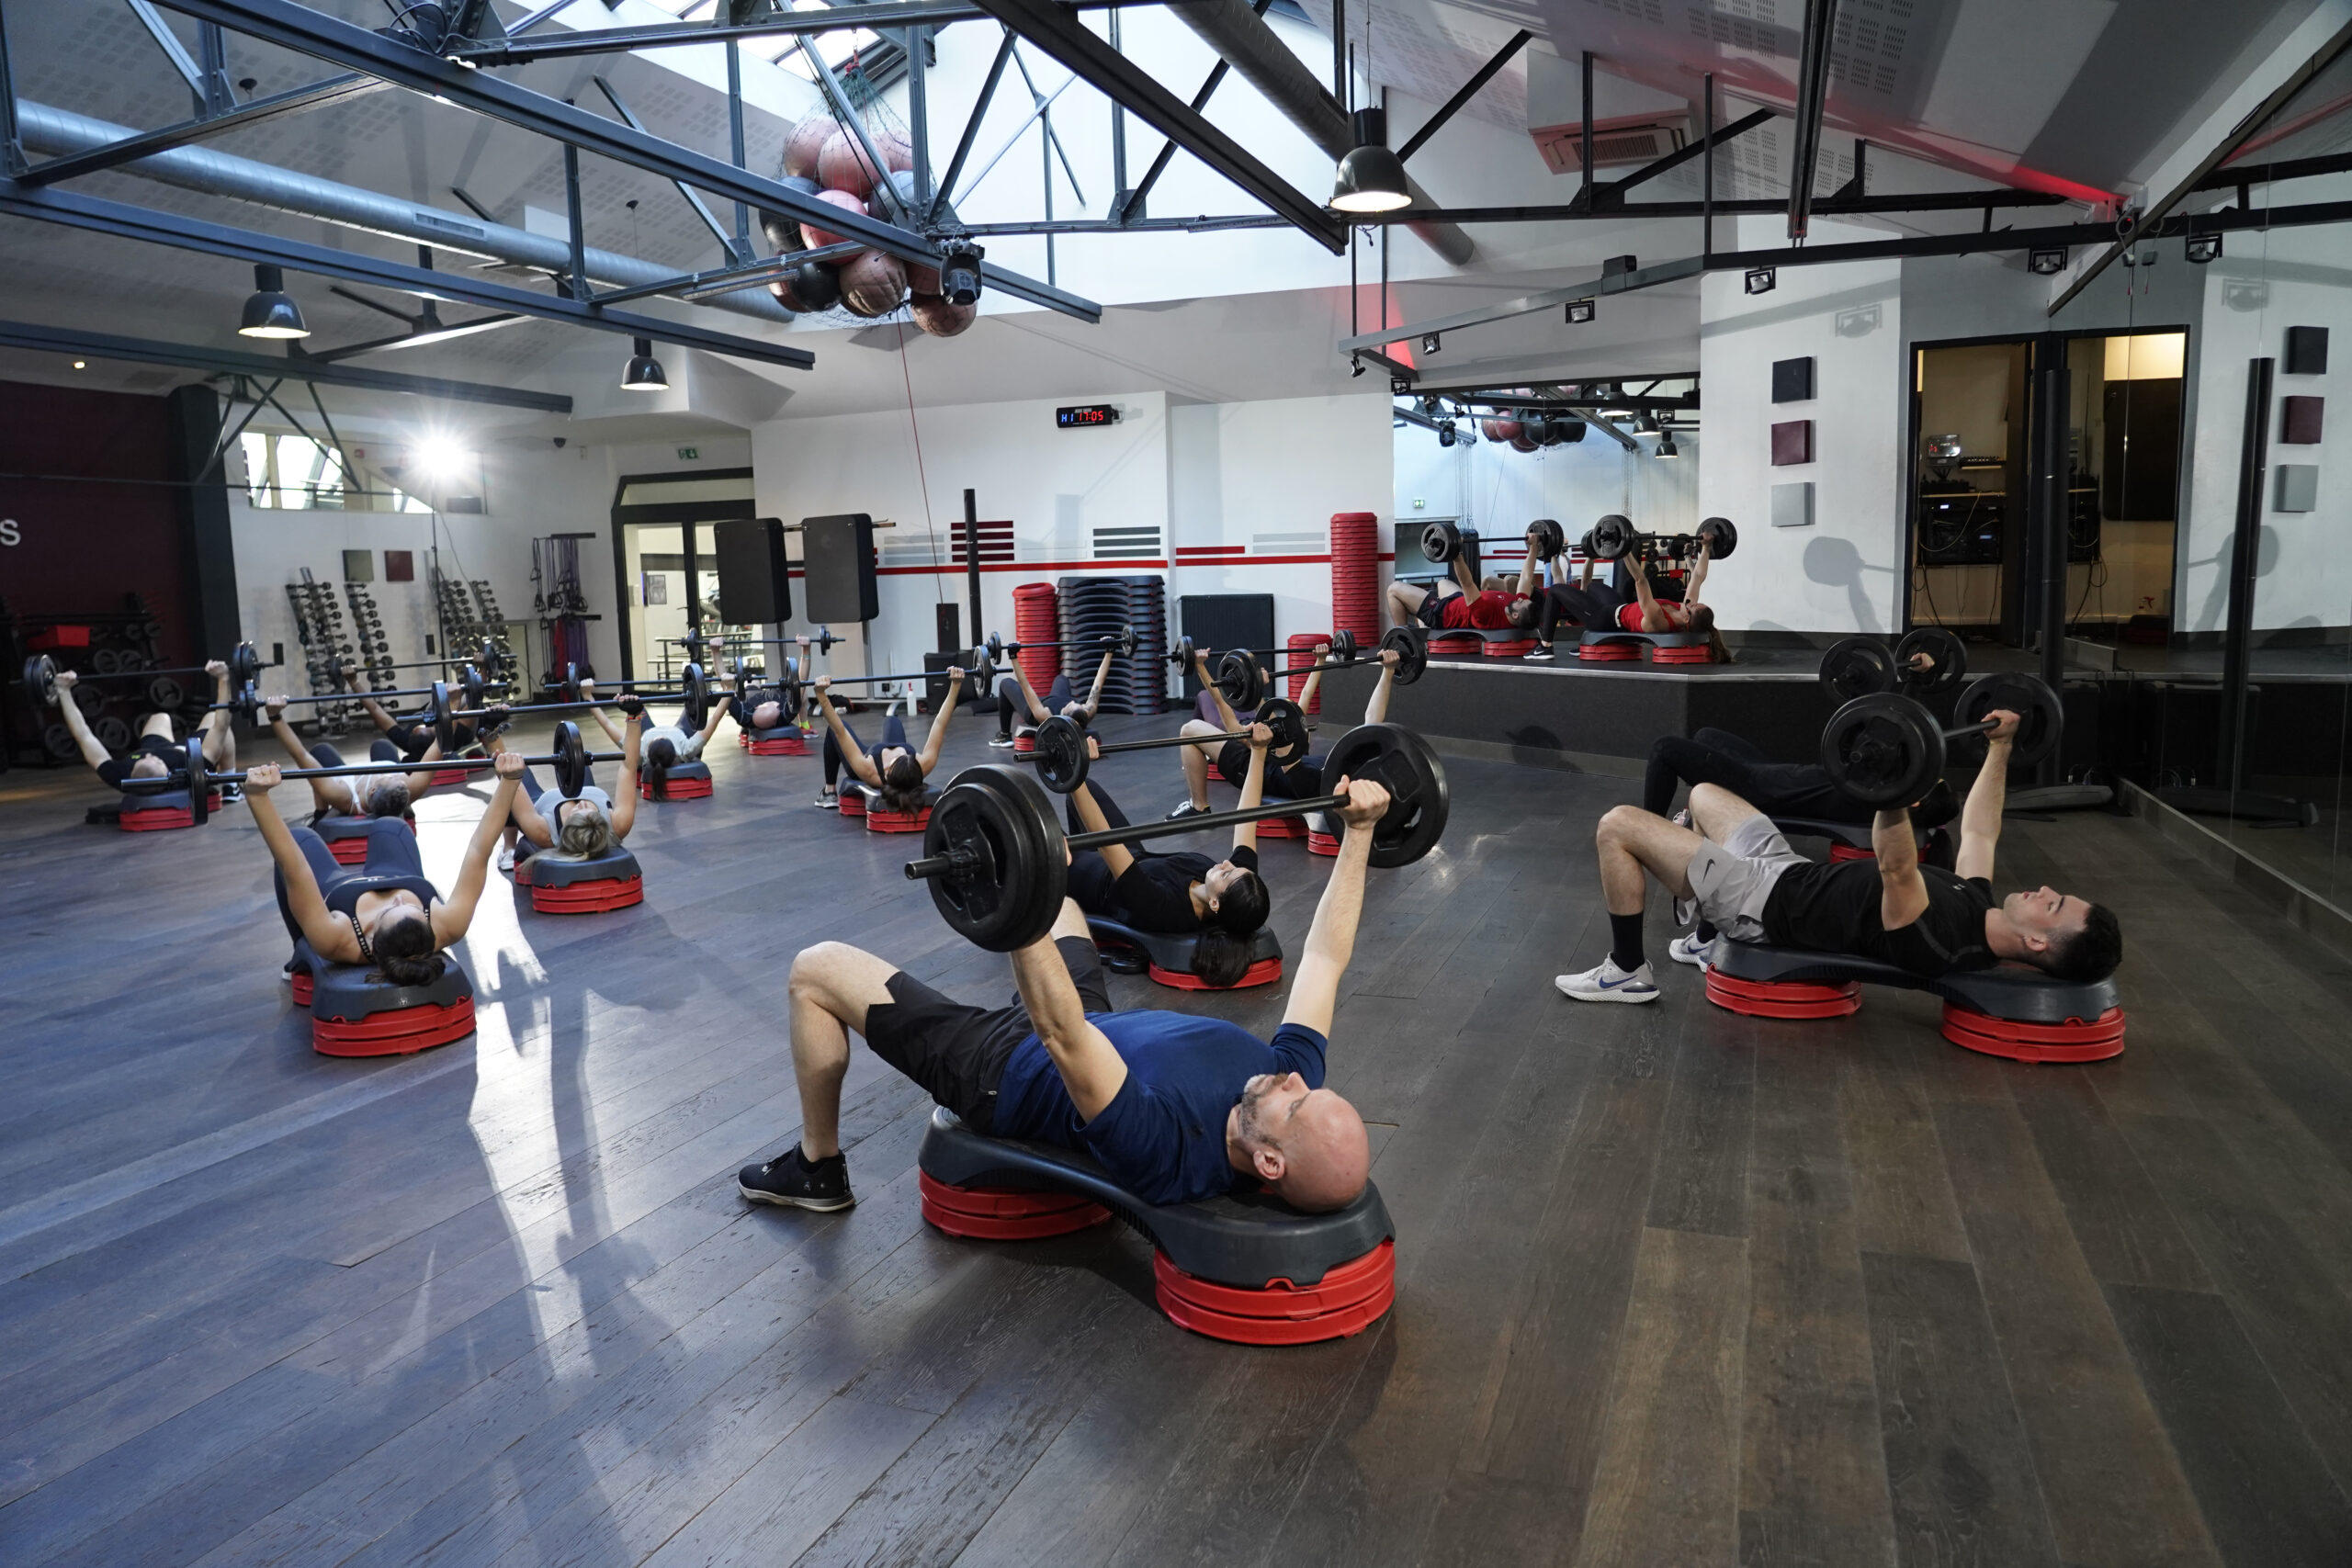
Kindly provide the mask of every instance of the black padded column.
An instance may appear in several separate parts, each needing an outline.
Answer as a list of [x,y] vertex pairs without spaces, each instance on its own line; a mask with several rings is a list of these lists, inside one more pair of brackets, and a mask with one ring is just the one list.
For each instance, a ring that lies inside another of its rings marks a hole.
[[240,603],[235,573],[233,536],[225,475],[225,458],[213,460],[222,430],[218,398],[212,388],[199,384],[180,387],[169,394],[171,477],[179,482],[179,511],[194,574],[188,589],[195,646],[198,659],[223,657],[242,635]]

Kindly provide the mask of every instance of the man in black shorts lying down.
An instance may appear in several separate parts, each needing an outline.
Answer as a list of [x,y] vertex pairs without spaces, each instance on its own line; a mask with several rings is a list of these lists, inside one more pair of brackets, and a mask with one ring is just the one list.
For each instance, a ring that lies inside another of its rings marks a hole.
[[981,1134],[1050,1143],[1092,1156],[1120,1186],[1154,1206],[1187,1202],[1261,1182],[1295,1209],[1322,1212],[1346,1206],[1363,1190],[1369,1166],[1368,1139],[1359,1112],[1323,1084],[1328,1031],[1356,934],[1373,828],[1387,806],[1387,792],[1370,781],[1353,781],[1340,814],[1348,828],[1294,977],[1283,1024],[1270,1043],[1224,1020],[1161,1010],[1114,1012],[1082,911],[1067,899],[1050,934],[1011,955],[1020,999],[998,1010],[959,1004],[877,956],[841,942],[818,943],[797,955],[788,983],[791,1038],[803,1114],[800,1142],[774,1158],[739,1172],[739,1191],[752,1201],[831,1212],[854,1203],[838,1139],[838,1117],[851,1032]]
[[1655,876],[1673,895],[1678,925],[1696,915],[1736,941],[1876,958],[1924,976],[1990,967],[2002,960],[2029,964],[2068,981],[2094,981],[2112,974],[2121,955],[2120,927],[2110,910],[2045,886],[1995,902],[1990,887],[2017,714],[1995,710],[2000,721],[1964,807],[1954,870],[1921,866],[1908,812],[1883,809],[1873,822],[1874,860],[1819,864],[1795,853],[1765,815],[1727,789],[1702,784],[1691,790],[1692,830],[1634,807],[1620,805],[1602,817],[1595,837],[1612,936],[1611,953],[1591,971],[1555,977],[1557,989],[1577,1000],[1648,1002],[1660,994],[1643,952],[1642,919],[1647,876]]

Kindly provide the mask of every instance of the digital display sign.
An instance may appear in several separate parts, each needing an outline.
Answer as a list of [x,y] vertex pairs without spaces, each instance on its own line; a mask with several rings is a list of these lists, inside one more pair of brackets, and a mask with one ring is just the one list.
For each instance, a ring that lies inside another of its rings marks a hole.
[[1116,404],[1089,404],[1057,408],[1057,422],[1059,428],[1074,428],[1114,424],[1120,422],[1120,411]]

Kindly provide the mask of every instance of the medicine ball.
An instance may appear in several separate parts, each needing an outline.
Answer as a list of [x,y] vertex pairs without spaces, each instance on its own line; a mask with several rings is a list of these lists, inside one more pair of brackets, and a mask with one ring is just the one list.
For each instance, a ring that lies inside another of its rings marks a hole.
[[1523,433],[1521,422],[1513,419],[1489,418],[1481,423],[1481,432],[1487,440],[1498,444],[1515,442]]
[[[786,254],[806,248],[806,243],[797,220],[783,213],[763,208],[758,214],[761,229],[774,254]],[[805,177],[786,175],[776,182],[806,197],[814,198],[820,188],[815,181]]]
[[864,198],[870,195],[880,174],[852,133],[838,128],[823,145],[819,157],[817,176],[825,186]]
[[813,112],[797,123],[787,138],[783,157],[783,172],[786,176],[811,178],[817,175],[820,157],[826,143],[838,129],[829,113]]
[[977,305],[958,305],[938,296],[917,293],[910,299],[910,310],[916,325],[927,334],[939,337],[952,337],[967,329],[977,318]]
[[[843,189],[829,187],[817,192],[817,200],[865,216],[867,210],[865,203],[856,196]],[[839,233],[822,229],[811,223],[801,224],[803,234],[810,248],[820,248],[842,243],[844,237]]]
[[791,292],[801,303],[801,309],[812,312],[829,310],[841,301],[840,270],[833,265],[820,262],[804,262],[793,269],[786,280]]
[[840,275],[842,303],[852,314],[869,319],[885,315],[897,307],[907,294],[906,270],[897,258],[880,251],[867,250],[842,265]]

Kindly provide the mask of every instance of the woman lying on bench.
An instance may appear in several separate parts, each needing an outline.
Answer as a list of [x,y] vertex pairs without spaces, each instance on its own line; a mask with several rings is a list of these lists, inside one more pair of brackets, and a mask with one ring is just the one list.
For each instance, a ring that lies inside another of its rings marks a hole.
[[[1068,885],[1069,895],[1084,910],[1142,931],[1196,935],[1192,971],[1213,988],[1238,985],[1253,961],[1256,936],[1270,913],[1271,896],[1259,868],[1256,820],[1235,825],[1231,855],[1218,862],[1198,852],[1157,852],[1122,844],[1072,852]],[[1114,801],[1090,782],[1068,796],[1066,810],[1071,834],[1131,825]],[[1239,804],[1244,810],[1262,803],[1271,731],[1262,726],[1250,726],[1250,760]]]
[[[415,770],[404,774],[356,775],[309,779],[313,807],[311,825],[336,817],[404,818],[409,815],[414,799],[431,787],[440,752],[437,741],[427,747]],[[345,761],[337,749],[325,741],[307,746],[283,716],[288,698],[281,694],[269,699],[265,708],[274,735],[299,770],[343,767]],[[392,741],[380,738],[370,744],[371,761],[398,761],[403,760]]]
[[1913,825],[1904,809],[1881,810],[1872,827],[1875,859],[1820,864],[1797,854],[1767,818],[1741,797],[1710,784],[1693,788],[1690,807],[1695,831],[1632,806],[1616,806],[1601,818],[1595,839],[1612,936],[1611,953],[1591,971],[1555,977],[1562,994],[1586,1001],[1651,1002],[1659,993],[1643,951],[1642,919],[1647,877],[1655,876],[1673,895],[1678,925],[1695,913],[1734,941],[1873,958],[1923,976],[1986,968],[2005,960],[2027,964],[2069,981],[2102,980],[2115,970],[2121,954],[2120,928],[2111,910],[2045,886],[1995,901],[1990,887],[2018,714],[1996,709],[1988,716],[2000,720],[1963,808],[1955,870],[1921,866]]
[[[634,826],[639,796],[638,775],[640,762],[644,709],[641,700],[626,694],[616,704],[626,716],[623,730],[623,756],[617,785],[618,800],[592,783],[584,784],[578,796],[567,796],[555,788],[543,789],[528,769],[522,772],[523,789],[511,795],[510,822],[519,836],[499,858],[499,869],[511,872],[515,863],[543,852],[579,862],[604,858],[617,852]],[[494,753],[503,758],[510,754],[494,730],[488,740]],[[593,682],[581,682],[582,696],[593,698]]]
[[1365,1188],[1369,1138],[1356,1109],[1323,1085],[1329,1031],[1358,927],[1373,828],[1387,807],[1387,792],[1369,781],[1354,782],[1339,814],[1349,828],[1308,934],[1281,1028],[1269,1042],[1225,1020],[1166,1010],[1114,1011],[1082,910],[1067,899],[1050,933],[1011,955],[1020,1001],[993,1010],[960,1004],[876,955],[840,942],[819,943],[795,957],[788,989],[791,1042],[803,1119],[799,1141],[775,1158],[739,1172],[739,1192],[751,1201],[829,1212],[854,1203],[839,1140],[839,1110],[853,1034],[981,1135],[1049,1143],[1094,1157],[1119,1186],[1153,1206],[1193,1201],[1263,1183],[1295,1209],[1321,1213],[1347,1206]]
[[1691,571],[1679,599],[1662,597],[1656,590],[1645,560],[1619,563],[1623,581],[1596,588],[1592,582],[1594,560],[1588,557],[1577,584],[1555,583],[1545,591],[1537,624],[1537,645],[1530,659],[1551,658],[1556,627],[1569,621],[1587,630],[1618,630],[1655,635],[1690,633],[1706,636],[1715,662],[1730,661],[1712,609],[1700,600],[1710,564],[1711,542],[1702,539]]
[[[1252,762],[1250,749],[1240,740],[1206,741],[1178,750],[1188,790],[1188,799],[1168,814],[1170,821],[1209,812],[1207,786],[1210,766],[1228,784],[1242,788]],[[1181,734],[1207,737],[1239,730],[1246,722],[1227,703],[1221,689],[1209,678],[1205,653],[1195,652],[1195,660],[1202,689],[1195,705],[1196,717],[1183,725]],[[1307,753],[1286,767],[1268,767],[1264,795],[1273,799],[1304,799],[1324,794],[1321,778],[1324,757]],[[1379,652],[1380,673],[1364,712],[1364,724],[1385,722],[1399,652],[1386,648]],[[1314,701],[1324,671],[1329,644],[1317,644],[1315,650],[1316,662],[1295,701],[1303,711]]]
[[1089,728],[1099,710],[1102,694],[1112,667],[1114,654],[1106,649],[1100,660],[1087,699],[1077,701],[1067,671],[1057,674],[1044,700],[1035,693],[1017,658],[1012,662],[1013,674],[1000,678],[997,689],[1000,732],[989,743],[994,747],[1009,747],[1014,743],[1015,715],[1026,714],[1026,721],[1018,726],[1021,734],[1029,734],[1048,717],[1058,715],[1071,718],[1083,728]]
[[[134,749],[128,759],[117,760],[95,735],[73,694],[78,679],[74,671],[59,670],[54,676],[62,718],[84,759],[103,784],[119,791],[126,778],[160,778],[188,766],[186,745],[173,742],[171,715],[158,711],[144,716]],[[235,741],[227,706],[218,705],[204,719],[198,742],[209,771],[230,771],[235,768]],[[227,663],[213,660],[204,667],[214,679],[216,705],[226,705],[231,696]]]
[[486,882],[488,862],[524,771],[520,755],[508,753],[497,759],[497,788],[466,850],[454,892],[445,899],[423,872],[416,837],[396,819],[380,819],[370,830],[368,862],[358,867],[337,864],[322,838],[307,827],[288,828],[268,797],[283,781],[278,764],[260,764],[248,771],[245,790],[249,808],[275,861],[277,898],[289,935],[307,943],[323,963],[369,964],[395,985],[428,985],[440,978],[445,963],[440,952],[464,937]]
[[954,665],[947,671],[948,689],[920,753],[910,748],[902,720],[895,711],[885,716],[881,743],[869,748],[860,741],[830,701],[831,677],[820,677],[813,683],[817,701],[828,726],[823,750],[824,784],[816,804],[821,808],[838,808],[838,779],[845,761],[855,779],[876,794],[880,811],[909,816],[921,811],[927,796],[927,778],[936,765],[950,724],[960,703],[965,669]]
[[[680,763],[698,761],[722,719],[733,710],[734,697],[725,695],[713,701],[701,730],[689,735],[680,724],[646,726],[642,737],[644,777],[654,799],[667,799],[668,770]],[[624,728],[616,725],[597,706],[587,710],[614,744],[626,746]],[[583,697],[593,697],[593,682],[583,679],[580,683]]]

